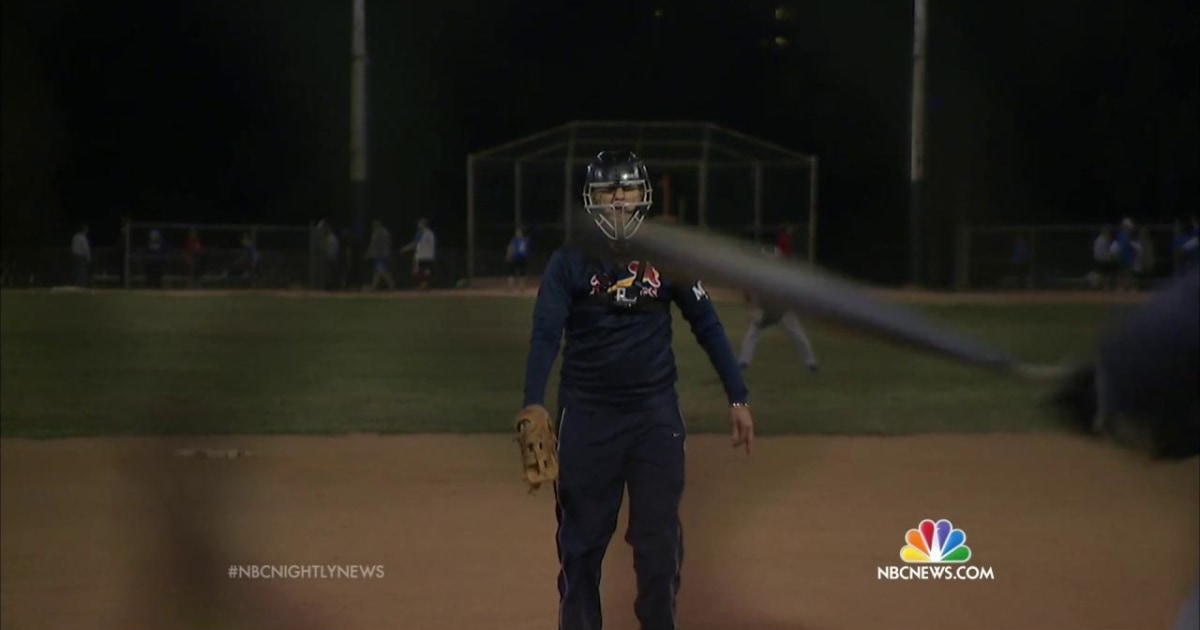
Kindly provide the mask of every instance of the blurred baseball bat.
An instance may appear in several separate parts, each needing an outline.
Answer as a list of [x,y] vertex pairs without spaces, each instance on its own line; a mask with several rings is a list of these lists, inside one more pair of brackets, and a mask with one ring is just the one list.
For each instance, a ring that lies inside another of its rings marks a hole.
[[[647,221],[641,225],[635,236],[620,247],[618,254],[636,259],[653,261],[654,265],[668,271],[674,280],[689,283],[709,281],[728,285],[746,291],[764,303],[829,321],[888,342],[902,345],[989,370],[1032,379],[1060,378],[1067,373],[1067,368],[1026,363],[978,340],[931,321],[909,309],[871,298],[864,286],[803,263],[764,256],[759,249],[742,241],[689,227]],[[591,221],[581,221],[575,230],[576,242],[594,254],[613,254],[612,243],[602,236]]]

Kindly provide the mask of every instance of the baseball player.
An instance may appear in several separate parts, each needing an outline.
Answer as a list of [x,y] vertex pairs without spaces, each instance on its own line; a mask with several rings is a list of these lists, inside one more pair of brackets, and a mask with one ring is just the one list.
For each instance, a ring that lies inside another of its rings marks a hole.
[[[1097,433],[1158,460],[1179,460],[1196,457],[1200,452],[1200,397],[1195,386],[1200,377],[1200,270],[1193,267],[1152,296],[1150,300],[1136,307],[1102,338],[1095,360],[1079,369],[1053,399],[1073,429]],[[1200,628],[1200,578],[1198,574],[1196,585],[1190,597],[1177,614],[1174,630]]]
[[507,246],[505,259],[509,266],[508,289],[524,290],[525,278],[530,245],[529,239],[521,227],[517,227]]
[[427,290],[431,279],[436,255],[436,239],[434,233],[430,228],[427,218],[420,218],[417,223],[417,229],[412,241],[399,251],[402,253],[414,251],[412,275],[421,290]]
[[71,249],[74,260],[74,278],[77,287],[90,287],[90,267],[92,259],[88,233],[89,228],[88,224],[83,224],[73,237],[71,243]]
[[[746,370],[751,365],[756,347],[764,330],[775,324],[780,325],[792,339],[810,371],[815,372],[820,368],[811,344],[797,316],[794,312],[777,308],[763,303],[747,292],[744,299],[751,309],[751,321],[743,339],[739,359],[739,369]],[[774,256],[784,256],[778,246],[773,252]]]
[[394,289],[394,280],[391,269],[391,255],[392,241],[390,231],[378,220],[374,220],[372,224],[371,238],[367,251],[364,256],[365,259],[373,261],[374,274],[370,286],[372,290],[378,289],[380,282],[384,282],[389,289]]
[[672,346],[672,304],[678,307],[722,380],[728,402],[733,446],[752,450],[753,424],[747,401],[748,392],[720,319],[700,281],[684,286],[660,275],[652,262],[626,259],[621,253],[647,215],[652,203],[651,181],[644,163],[631,152],[602,152],[587,166],[584,196],[585,209],[607,239],[609,253],[599,259],[570,244],[552,253],[537,293],[525,379],[524,404],[517,421],[550,421],[543,405],[545,385],[564,337],[556,426],[558,455],[555,485],[558,554],[559,630],[601,628],[600,584],[602,561],[611,539],[626,487],[631,497],[626,541],[633,546],[637,588],[635,612],[644,630],[674,630],[683,548],[679,508],[683,490],[686,428],[675,385],[677,375]]

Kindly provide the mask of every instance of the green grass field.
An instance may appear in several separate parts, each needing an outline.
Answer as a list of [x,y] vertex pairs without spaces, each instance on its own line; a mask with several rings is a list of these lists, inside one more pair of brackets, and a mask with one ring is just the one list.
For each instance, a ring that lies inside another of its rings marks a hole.
[[[150,434],[504,432],[520,403],[533,300],[525,298],[446,296],[406,299],[326,299],[261,295],[187,297],[119,292],[94,294],[5,292],[0,310],[0,436],[13,437]],[[1051,426],[1036,401],[1046,390],[866,339],[813,322],[805,322],[823,367],[819,374],[807,373],[782,330],[772,329],[764,337],[747,378],[759,434],[795,433],[896,434],[923,432],[1025,431]],[[1101,327],[1124,306],[1090,304],[914,306],[932,317],[977,335],[1028,360],[1049,361],[1089,351]],[[676,315],[675,344],[685,416],[692,432],[724,431],[727,418],[722,388],[685,322]],[[735,348],[746,328],[746,314],[739,303],[718,304]],[[552,405],[557,384],[557,365],[547,393]]]

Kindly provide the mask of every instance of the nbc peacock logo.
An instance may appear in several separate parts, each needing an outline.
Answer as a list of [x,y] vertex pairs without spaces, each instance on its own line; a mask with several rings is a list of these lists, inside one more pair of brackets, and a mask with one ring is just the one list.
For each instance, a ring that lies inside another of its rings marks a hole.
[[941,519],[935,522],[931,519],[923,519],[916,528],[910,529],[905,534],[905,543],[900,552],[900,558],[907,563],[965,563],[971,559],[971,549],[966,544],[966,533],[961,529],[955,528],[949,519]]
[[881,566],[877,568],[877,580],[995,580],[993,568],[965,564],[972,559],[972,549],[966,545],[967,538],[964,530],[955,527],[949,519],[925,519],[920,521],[917,527],[907,530],[904,537],[905,543],[899,554],[905,564],[898,566]]

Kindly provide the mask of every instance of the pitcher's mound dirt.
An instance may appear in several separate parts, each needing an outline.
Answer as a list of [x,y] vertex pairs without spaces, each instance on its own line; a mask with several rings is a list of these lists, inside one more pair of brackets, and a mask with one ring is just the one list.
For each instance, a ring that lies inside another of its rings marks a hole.
[[[557,592],[552,490],[528,497],[518,479],[515,449],[505,436],[351,436],[140,439],[3,440],[0,627],[27,630],[58,628],[287,628],[511,630],[555,628]],[[1197,576],[1200,475],[1195,461],[1155,465],[1091,441],[1046,435],[980,435],[890,438],[802,437],[761,439],[752,457],[730,450],[723,436],[690,437],[680,627],[686,629],[957,629],[1166,628]],[[966,533],[975,570],[990,569],[995,579],[974,581],[881,581],[878,568],[899,565],[905,532],[924,518],[949,519]],[[606,560],[603,587],[606,628],[634,628],[632,555],[624,541],[624,512]],[[244,572],[252,565],[297,565],[290,579],[229,578],[229,568]],[[177,457],[177,449],[250,451],[251,458]]]

